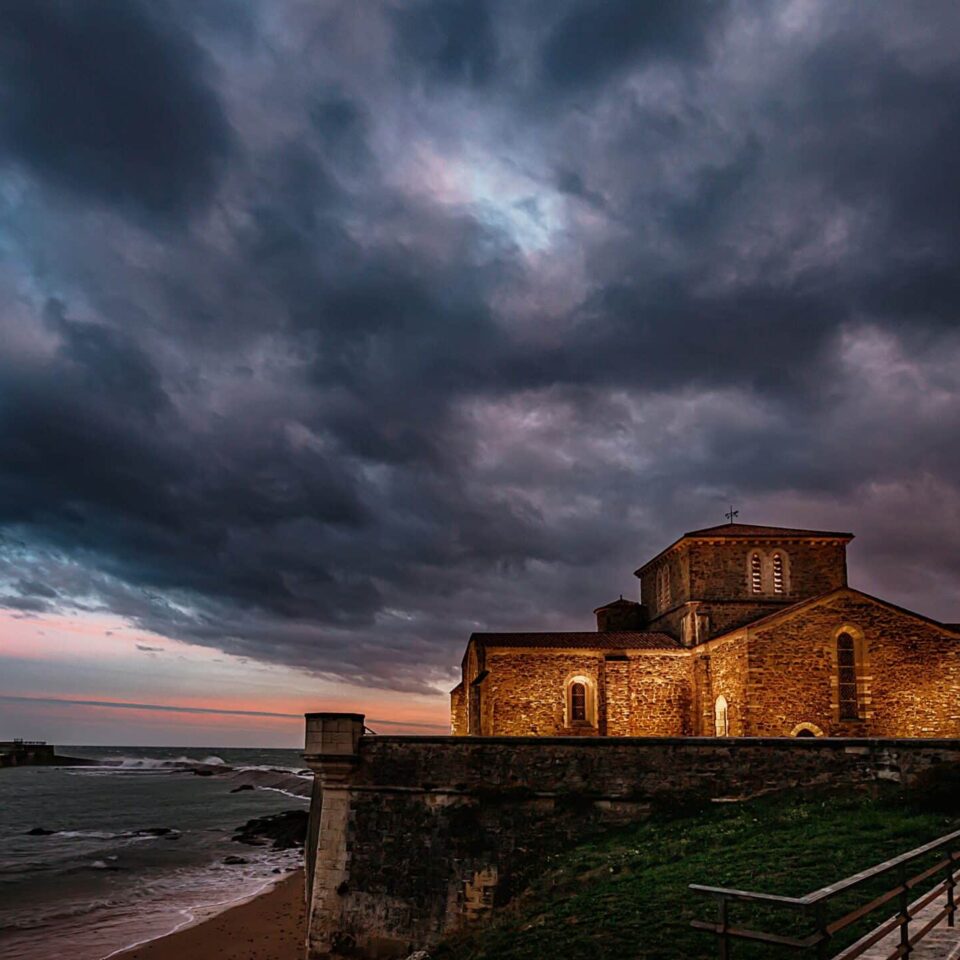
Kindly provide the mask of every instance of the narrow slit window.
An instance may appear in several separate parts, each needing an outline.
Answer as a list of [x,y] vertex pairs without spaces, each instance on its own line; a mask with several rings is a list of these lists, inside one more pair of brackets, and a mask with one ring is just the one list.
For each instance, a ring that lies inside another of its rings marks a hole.
[[783,560],[782,555],[778,553],[773,555],[773,592],[781,595],[785,593]]
[[758,594],[762,592],[762,571],[761,556],[756,553],[751,556],[751,589],[754,594]]
[[854,638],[849,633],[841,633],[837,639],[838,696],[840,720],[856,720],[860,719],[857,689],[857,674],[856,651]]
[[583,683],[577,682],[572,685],[571,692],[571,717],[574,722],[582,722],[586,721],[586,689]]

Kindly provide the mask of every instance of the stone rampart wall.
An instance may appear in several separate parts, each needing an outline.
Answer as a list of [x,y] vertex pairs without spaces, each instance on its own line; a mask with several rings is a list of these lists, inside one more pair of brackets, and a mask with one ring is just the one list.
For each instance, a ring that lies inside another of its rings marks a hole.
[[[698,738],[607,738],[353,737],[354,751],[331,715],[318,715],[308,735],[307,759],[323,788],[322,812],[314,818],[317,834],[312,843],[309,957],[399,957],[437,942],[448,932],[475,920],[519,891],[533,871],[542,869],[545,856],[608,827],[646,818],[653,808],[803,785],[867,784],[886,779],[911,787],[925,771],[948,764],[960,765],[960,740],[886,740]],[[324,730],[328,725],[338,738],[328,754]],[[363,718],[348,721],[360,731]]]

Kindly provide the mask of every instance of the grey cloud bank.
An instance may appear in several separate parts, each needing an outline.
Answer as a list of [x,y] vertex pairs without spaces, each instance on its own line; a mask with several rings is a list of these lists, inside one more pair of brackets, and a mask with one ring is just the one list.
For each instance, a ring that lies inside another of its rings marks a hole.
[[629,571],[683,530],[718,522],[731,499],[745,521],[853,529],[852,580],[931,616],[960,620],[960,335],[960,14],[956,5],[796,3],[287,3],[4,3],[0,63],[0,602],[26,616],[70,608],[112,611],[156,633],[371,686],[423,691],[447,684],[471,629],[588,627],[591,607],[634,589]]

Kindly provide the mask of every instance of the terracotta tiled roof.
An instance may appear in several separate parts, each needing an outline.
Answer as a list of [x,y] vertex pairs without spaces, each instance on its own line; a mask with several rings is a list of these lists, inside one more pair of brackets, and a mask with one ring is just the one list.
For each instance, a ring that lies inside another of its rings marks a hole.
[[847,532],[834,532],[783,527],[736,523],[732,523],[686,532],[681,539],[688,537],[755,538],[760,537],[799,538],[821,538],[852,539],[854,534]]
[[619,599],[603,605],[595,609],[593,612],[596,613],[601,610],[616,608],[632,608],[641,606],[640,602],[626,599],[621,595]]
[[854,535],[848,532],[834,532],[738,523],[730,523],[687,532],[636,570],[633,575],[639,576],[648,568],[686,539],[708,538],[713,539],[824,539],[850,541]]
[[471,639],[486,646],[511,647],[584,648],[627,650],[632,649],[680,649],[680,643],[667,633],[640,631],[614,631],[608,632],[584,631],[580,632],[477,633],[472,634]]

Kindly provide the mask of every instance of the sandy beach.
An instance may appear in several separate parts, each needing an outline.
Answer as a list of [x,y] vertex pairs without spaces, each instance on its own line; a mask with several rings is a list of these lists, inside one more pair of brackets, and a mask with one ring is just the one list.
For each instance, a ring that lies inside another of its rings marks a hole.
[[302,960],[305,940],[305,914],[303,898],[303,872],[297,871],[263,894],[198,924],[116,955],[114,960]]

